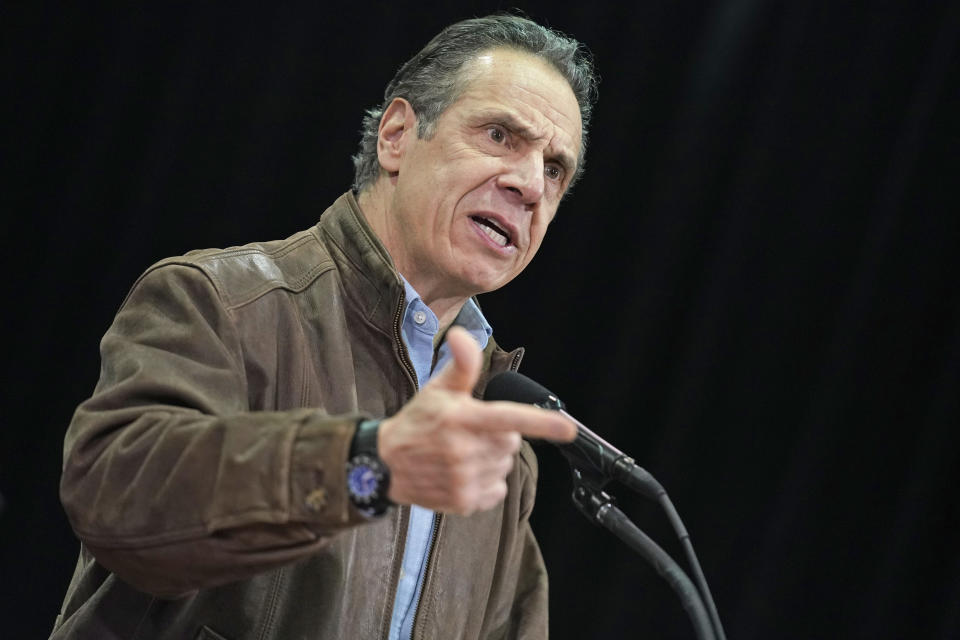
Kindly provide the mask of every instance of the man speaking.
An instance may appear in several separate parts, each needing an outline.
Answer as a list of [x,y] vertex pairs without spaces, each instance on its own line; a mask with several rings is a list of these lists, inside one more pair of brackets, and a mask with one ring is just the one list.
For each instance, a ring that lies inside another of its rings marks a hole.
[[502,351],[472,295],[500,288],[521,272],[535,255],[564,194],[582,170],[586,131],[595,90],[592,66],[577,42],[520,17],[494,16],[452,24],[401,67],[386,89],[384,103],[365,117],[353,188],[328,207],[315,227],[279,241],[191,253],[155,264],[134,284],[101,344],[102,370],[94,395],[79,406],[66,435],[61,499],[82,545],[78,564],[51,637],[104,639],[539,638],[547,636],[547,576],[528,522],[535,494],[537,461],[523,436],[569,442],[576,428],[559,414],[513,403],[484,403],[478,400],[490,375],[518,367],[523,350]]

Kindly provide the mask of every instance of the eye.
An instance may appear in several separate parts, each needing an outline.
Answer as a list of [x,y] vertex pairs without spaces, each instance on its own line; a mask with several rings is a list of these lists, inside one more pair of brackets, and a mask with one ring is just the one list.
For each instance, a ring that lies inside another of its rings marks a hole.
[[491,140],[498,144],[502,144],[506,142],[507,138],[506,132],[502,128],[498,126],[490,126],[487,130],[488,135]]
[[545,174],[549,180],[558,181],[562,179],[563,175],[563,170],[559,167],[555,165],[547,165],[544,169]]

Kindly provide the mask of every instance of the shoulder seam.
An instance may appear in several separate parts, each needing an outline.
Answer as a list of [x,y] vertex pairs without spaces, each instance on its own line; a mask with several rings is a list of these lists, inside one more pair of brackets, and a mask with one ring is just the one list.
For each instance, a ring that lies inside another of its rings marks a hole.
[[[320,250],[316,262],[300,273],[295,270],[289,276],[277,262],[307,244],[314,243],[322,248],[322,243],[312,228],[272,251],[252,246],[237,247],[168,258],[154,264],[143,273],[134,285],[134,289],[143,278],[153,271],[166,266],[177,265],[191,267],[200,271],[210,282],[225,310],[232,311],[251,303],[273,290],[282,289],[296,293],[300,292],[324,272],[335,269],[333,258]],[[244,256],[262,256],[277,273],[266,273],[260,278],[255,278],[247,282],[224,276],[216,266]]]

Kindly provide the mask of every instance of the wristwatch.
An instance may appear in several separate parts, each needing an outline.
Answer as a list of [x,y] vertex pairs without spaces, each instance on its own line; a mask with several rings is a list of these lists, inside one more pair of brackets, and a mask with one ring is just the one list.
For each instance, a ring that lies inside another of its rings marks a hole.
[[364,514],[371,517],[382,515],[392,504],[387,496],[390,480],[389,470],[379,457],[377,451],[377,437],[380,420],[361,420],[358,424],[350,449],[349,459],[346,466],[348,494],[353,505]]

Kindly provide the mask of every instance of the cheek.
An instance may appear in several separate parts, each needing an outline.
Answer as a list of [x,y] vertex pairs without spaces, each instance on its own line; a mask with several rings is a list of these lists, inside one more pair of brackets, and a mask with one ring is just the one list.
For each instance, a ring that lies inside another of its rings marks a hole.
[[549,222],[540,222],[538,221],[531,227],[530,248],[532,252],[536,252],[539,248],[547,232],[548,228]]
[[479,154],[469,151],[456,158],[447,158],[445,163],[438,167],[435,175],[438,179],[434,184],[441,183],[447,188],[464,193],[477,189],[488,183],[491,179],[507,170],[502,159],[484,154]]
[[520,258],[518,265],[521,270],[525,269],[532,261],[538,252],[542,243],[544,236],[544,230],[537,230],[531,229],[531,234],[528,246],[526,251]]

